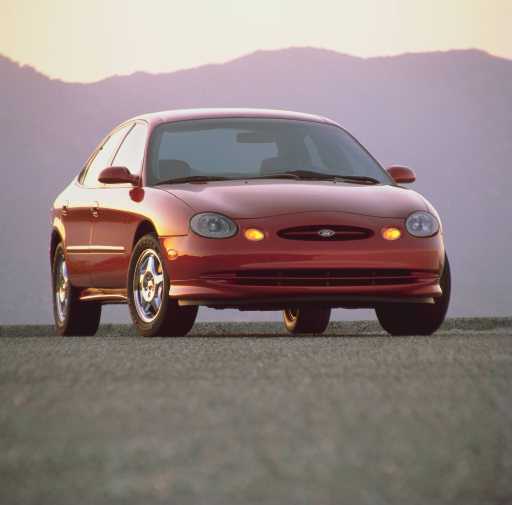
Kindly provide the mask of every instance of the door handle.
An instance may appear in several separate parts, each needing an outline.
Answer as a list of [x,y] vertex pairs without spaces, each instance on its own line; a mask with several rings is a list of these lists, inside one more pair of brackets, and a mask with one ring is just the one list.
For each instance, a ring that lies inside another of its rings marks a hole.
[[91,211],[92,215],[94,218],[98,218],[99,216],[99,204],[98,202],[94,202],[91,207]]
[[69,202],[67,201],[62,205],[61,210],[62,216],[66,216],[68,213],[68,208]]

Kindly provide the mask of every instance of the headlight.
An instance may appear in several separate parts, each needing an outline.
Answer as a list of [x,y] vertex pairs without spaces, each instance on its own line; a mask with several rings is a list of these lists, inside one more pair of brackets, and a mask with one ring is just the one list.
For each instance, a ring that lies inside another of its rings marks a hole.
[[190,223],[191,229],[197,234],[203,237],[210,238],[219,238],[219,239],[232,237],[237,233],[238,229],[237,225],[230,219],[220,214],[214,213],[201,213],[192,217]]
[[423,211],[419,211],[411,214],[406,220],[406,227],[408,232],[415,237],[427,237],[435,235],[439,230],[439,222],[432,214]]

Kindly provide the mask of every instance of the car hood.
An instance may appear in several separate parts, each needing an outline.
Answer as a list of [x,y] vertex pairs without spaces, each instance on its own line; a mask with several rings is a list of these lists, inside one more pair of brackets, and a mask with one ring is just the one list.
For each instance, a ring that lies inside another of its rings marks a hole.
[[392,185],[367,185],[327,181],[253,181],[215,181],[204,183],[191,183],[159,186],[160,188],[172,194],[183,201],[197,212],[213,211],[221,213],[233,218],[256,218],[295,213],[321,211],[351,213],[379,217],[404,217],[416,210],[426,210],[427,206],[424,199],[414,191]]

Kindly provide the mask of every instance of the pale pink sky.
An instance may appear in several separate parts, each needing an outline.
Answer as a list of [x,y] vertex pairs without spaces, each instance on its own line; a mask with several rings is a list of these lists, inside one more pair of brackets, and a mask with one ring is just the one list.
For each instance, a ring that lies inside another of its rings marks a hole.
[[371,56],[459,48],[480,48],[497,55],[512,58],[512,0],[210,0],[0,0],[0,53],[22,63],[31,65],[48,75],[70,81],[94,81],[113,74],[127,74],[135,71],[164,72],[232,59],[258,49],[273,49],[294,46],[314,46],[365,57]]

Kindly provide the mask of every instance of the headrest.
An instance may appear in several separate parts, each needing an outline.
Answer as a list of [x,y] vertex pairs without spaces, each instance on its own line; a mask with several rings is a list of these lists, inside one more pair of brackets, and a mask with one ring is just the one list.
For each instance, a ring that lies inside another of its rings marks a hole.
[[274,173],[277,173],[285,171],[290,168],[290,162],[285,158],[281,157],[277,156],[279,157],[275,157],[264,159],[261,163],[260,169],[261,175],[270,175]]
[[158,168],[158,176],[160,180],[166,180],[170,179],[177,178],[187,177],[191,175],[191,169],[190,165],[186,162],[181,160],[173,159],[164,159],[159,161]]

